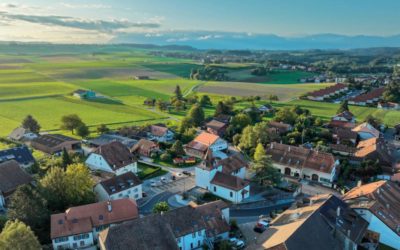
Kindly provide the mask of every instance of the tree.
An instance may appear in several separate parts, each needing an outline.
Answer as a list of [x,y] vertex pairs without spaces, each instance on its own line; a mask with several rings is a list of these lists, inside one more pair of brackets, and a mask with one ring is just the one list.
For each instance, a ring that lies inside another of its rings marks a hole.
[[105,124],[102,124],[98,126],[97,129],[97,133],[102,134],[108,133],[110,130]]
[[193,127],[194,125],[194,124],[193,120],[189,117],[184,117],[181,122],[179,128],[179,132],[182,134],[188,129]]
[[72,164],[67,167],[65,174],[66,181],[69,187],[65,191],[67,194],[68,200],[71,205],[79,205],[94,202],[95,196],[93,190],[94,182],[91,176],[89,169],[85,165],[81,164]]
[[222,101],[219,101],[216,107],[216,109],[214,115],[215,116],[221,115],[222,114],[228,115],[232,114],[232,105],[229,104]]
[[75,114],[70,114],[72,115],[66,115],[61,118],[61,129],[66,130],[70,130],[74,135],[74,130],[76,129],[83,123],[79,116]]
[[262,160],[262,159],[266,154],[266,152],[263,145],[260,143],[258,143],[253,157],[256,162],[258,162]]
[[158,213],[165,212],[169,211],[169,206],[167,202],[158,202],[158,203],[154,205],[153,209],[153,213]]
[[161,99],[159,99],[156,101],[156,105],[157,107],[160,111],[164,111],[168,109],[168,103]]
[[30,131],[34,133],[39,133],[41,127],[36,119],[32,118],[34,117],[30,115],[27,115],[22,122],[22,127],[29,130]]
[[185,152],[183,148],[182,142],[180,140],[176,140],[170,149],[172,153],[173,152],[176,156],[181,156],[185,155]]
[[275,95],[271,94],[270,96],[269,94],[269,98],[270,102],[275,101],[279,101],[279,99],[277,95]]
[[259,181],[261,185],[276,185],[280,183],[282,177],[280,172],[276,169],[273,166],[272,161],[270,157],[266,155],[265,155],[251,165],[251,169],[255,172],[255,180]]
[[295,122],[297,118],[297,113],[293,111],[296,111],[294,110],[289,109],[291,108],[286,107],[285,108],[279,109],[275,116],[275,120],[279,122],[282,122],[287,123],[293,125],[294,125]]
[[65,148],[63,148],[62,155],[61,160],[62,158],[61,165],[65,171],[65,169],[66,169],[68,165],[72,163],[72,161],[68,152]]
[[185,130],[182,134],[181,139],[183,143],[187,143],[193,140],[197,132],[195,128],[189,128]]
[[[400,81],[391,81],[385,88],[383,95],[383,100],[389,102],[394,102],[399,103],[400,101]],[[400,68],[399,66],[398,68]]]
[[183,100],[183,96],[179,85],[176,85],[176,87],[174,91],[175,97],[177,100]]
[[349,111],[348,102],[348,100],[343,100],[340,105],[339,109],[337,111],[338,114],[343,112],[345,111]]
[[90,133],[88,126],[82,122],[76,129],[76,131],[77,135],[81,137],[82,138],[83,138],[87,137]]
[[30,250],[37,250],[41,249],[40,243],[30,228],[22,222],[18,220],[13,221],[8,221],[0,235],[0,249],[9,250],[19,249]]
[[192,106],[187,115],[187,117],[193,121],[193,125],[196,126],[200,126],[204,122],[205,116],[204,112],[200,105],[196,104]]
[[185,103],[181,100],[178,99],[173,102],[173,103],[175,107],[176,112],[177,111],[180,111],[184,109],[185,107]]
[[212,103],[210,97],[207,95],[202,95],[200,100],[200,104],[202,107],[211,106],[212,106]]
[[40,184],[42,188],[44,197],[45,197],[48,203],[49,209],[52,211],[63,211],[69,203],[66,190],[68,189],[68,183],[65,177],[65,173],[63,169],[59,167],[51,167],[45,176],[40,180]]

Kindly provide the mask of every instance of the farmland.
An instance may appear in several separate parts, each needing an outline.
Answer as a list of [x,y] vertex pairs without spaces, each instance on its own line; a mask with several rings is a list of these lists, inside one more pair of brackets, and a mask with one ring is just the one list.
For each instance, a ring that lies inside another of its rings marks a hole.
[[[309,73],[293,71],[271,72],[260,83],[244,82],[254,76],[250,75],[249,65],[237,64],[217,65],[228,72],[231,78],[236,78],[236,82],[205,82],[187,79],[191,69],[201,66],[198,62],[182,59],[152,56],[146,50],[134,49],[105,49],[100,52],[90,51],[84,52],[75,48],[77,52],[59,50],[32,53],[6,54],[0,55],[0,136],[6,135],[19,124],[26,115],[31,114],[40,122],[43,131],[59,131],[61,116],[69,114],[77,114],[93,131],[98,124],[106,124],[111,127],[156,122],[175,122],[185,115],[185,111],[166,113],[144,106],[143,101],[148,98],[167,100],[172,96],[177,84],[185,95],[209,95],[214,103],[226,97],[258,96],[267,99],[269,95],[277,95],[280,101],[273,104],[277,107],[299,105],[309,109],[314,114],[328,120],[337,110],[337,104],[321,103],[298,100],[299,96],[307,92],[325,87],[330,84],[296,84],[298,78],[307,77]],[[360,121],[370,114],[375,115],[391,126],[399,121],[400,112],[379,110],[372,108],[350,107]],[[103,98],[93,100],[82,100],[72,97],[71,93],[78,89],[91,89]],[[213,115],[214,107],[204,109],[207,116]],[[134,80],[135,76],[147,76],[150,80]],[[236,107],[245,107],[251,103],[241,102]],[[266,101],[258,101],[258,105]]]

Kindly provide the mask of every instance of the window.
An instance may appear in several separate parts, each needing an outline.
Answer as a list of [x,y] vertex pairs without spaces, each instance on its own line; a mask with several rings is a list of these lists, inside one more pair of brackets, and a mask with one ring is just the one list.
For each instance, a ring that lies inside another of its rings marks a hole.
[[122,197],[124,195],[121,193],[117,196]]
[[192,238],[195,238],[196,236],[196,232],[192,233]]
[[56,238],[55,241],[57,243],[68,241],[68,237],[58,237],[60,238]]
[[230,197],[233,197],[233,192],[230,192]]
[[177,241],[179,244],[181,242],[181,238],[178,238]]
[[199,231],[198,234],[198,236],[201,236],[201,231]]
[[214,186],[214,192],[218,191],[217,190],[216,186]]
[[85,245],[84,241],[80,241],[80,245],[81,247]]
[[134,198],[135,197],[136,200],[139,196],[138,194],[135,194]]
[[191,243],[190,246],[191,249],[193,249],[193,243]]
[[197,246],[200,247],[200,240],[198,240]]
[[73,243],[73,248],[77,248],[78,247],[77,243]]

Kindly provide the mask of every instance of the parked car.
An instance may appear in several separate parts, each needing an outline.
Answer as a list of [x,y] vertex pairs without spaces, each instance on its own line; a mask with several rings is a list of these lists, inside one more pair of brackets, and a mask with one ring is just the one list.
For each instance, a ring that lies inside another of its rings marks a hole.
[[167,182],[167,179],[164,177],[162,177],[160,178],[161,182]]
[[151,181],[150,183],[151,187],[156,187],[157,185],[158,184],[154,181]]
[[182,172],[184,175],[191,176],[191,173],[188,171],[184,171]]
[[256,225],[253,229],[253,231],[259,233],[263,233],[266,229],[267,228],[260,227]]
[[238,239],[234,237],[232,238],[230,238],[229,241],[233,247],[235,247],[237,249],[243,248],[245,245],[244,241]]
[[147,193],[146,192],[142,192],[142,197],[147,197]]

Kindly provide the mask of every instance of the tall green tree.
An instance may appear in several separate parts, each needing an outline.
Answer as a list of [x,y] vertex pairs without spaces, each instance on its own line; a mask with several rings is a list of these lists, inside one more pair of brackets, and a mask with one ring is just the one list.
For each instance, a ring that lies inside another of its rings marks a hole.
[[251,165],[251,169],[255,172],[255,180],[259,182],[260,184],[269,186],[273,185],[277,185],[281,182],[281,178],[282,178],[281,174],[278,170],[273,167],[273,165],[272,161],[270,157],[266,155],[264,155],[264,156],[258,159],[258,161],[254,161]]
[[67,195],[70,205],[79,205],[84,204],[91,203],[95,201],[95,196],[93,190],[94,182],[91,176],[89,169],[84,165],[79,163],[77,164],[72,164],[68,166],[65,175],[66,181],[69,187],[65,191]]
[[200,100],[200,104],[202,107],[211,106],[212,106],[212,103],[210,97],[207,95],[202,95]]
[[158,213],[165,212],[169,211],[169,206],[167,202],[158,202],[158,203],[154,205],[153,209],[153,213]]
[[181,156],[185,155],[185,152],[181,141],[180,140],[176,140],[170,149],[176,156]]
[[102,124],[98,126],[96,130],[97,130],[97,133],[102,134],[104,134],[110,131],[110,129],[104,124]]
[[386,85],[383,95],[383,99],[388,102],[394,102],[399,103],[400,101],[400,81],[391,81],[390,83]]
[[68,152],[65,148],[63,148],[61,160],[61,165],[64,169],[64,170],[66,169],[68,165],[72,163],[72,160]]
[[349,111],[348,102],[348,100],[343,100],[340,105],[339,109],[337,110],[337,114],[341,113],[345,111]]
[[46,175],[40,180],[40,184],[42,188],[44,196],[48,202],[48,206],[51,211],[63,211],[69,205],[69,202],[66,190],[69,188],[67,180],[65,176],[65,173],[63,169],[59,167],[53,167],[48,170]]
[[176,87],[174,91],[175,97],[177,100],[183,100],[183,95],[181,89],[179,85],[176,85]]
[[258,162],[262,160],[262,159],[266,154],[266,152],[264,146],[260,143],[258,143],[256,148],[255,151],[253,158],[254,158],[254,161]]
[[82,122],[76,129],[76,131],[77,135],[81,137],[81,138],[85,138],[90,135],[90,131],[87,125],[86,124]]
[[37,238],[29,227],[19,220],[13,221],[8,221],[5,226],[3,230],[0,234],[0,249],[7,250],[16,250],[14,249],[23,250],[40,250],[41,248],[40,244]]
[[203,110],[200,105],[196,104],[192,106],[187,115],[193,122],[194,127],[195,126],[199,126],[203,124],[205,117],[204,111]]
[[221,101],[220,100],[216,106],[216,109],[214,115],[215,116],[222,115],[220,114],[230,115],[232,114],[232,110],[233,108],[231,104],[226,102]]
[[31,115],[27,115],[22,122],[22,127],[29,130],[34,133],[39,133],[41,128],[41,127],[36,119]]
[[66,130],[70,130],[74,135],[74,130],[76,129],[83,123],[81,119],[78,115],[74,114],[69,114],[71,115],[66,115],[61,118],[61,129]]

